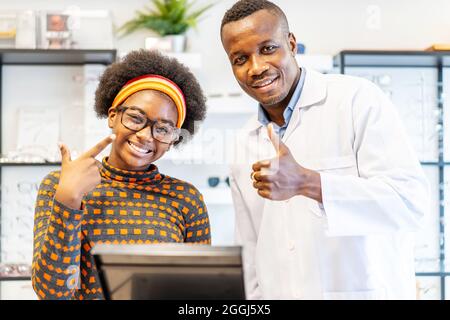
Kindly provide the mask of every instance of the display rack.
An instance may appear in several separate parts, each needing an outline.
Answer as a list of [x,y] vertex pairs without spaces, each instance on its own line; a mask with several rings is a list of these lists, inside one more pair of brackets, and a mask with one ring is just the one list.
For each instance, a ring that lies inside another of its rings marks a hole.
[[31,280],[31,276],[0,276],[0,282],[3,281],[29,281]]
[[[66,50],[52,50],[18,49],[0,49],[0,150],[2,150],[2,140],[1,136],[2,128],[2,74],[3,66],[8,65],[22,65],[45,66],[80,66],[88,64],[97,64],[108,65],[116,61],[117,54],[116,50],[78,50],[74,49]],[[16,166],[20,167],[27,166],[58,166],[61,162],[0,162],[0,184],[2,180],[2,167],[11,167]],[[0,277],[0,281],[30,280],[32,278],[24,276],[25,277]],[[0,253],[2,252],[1,235],[1,226],[0,229]],[[0,207],[0,227],[2,220],[1,205]],[[0,204],[2,198],[1,189],[0,191]],[[1,263],[1,254],[0,261]]]
[[438,170],[439,186],[439,272],[417,272],[416,276],[434,276],[440,278],[440,296],[443,301],[446,296],[446,279],[450,274],[445,268],[445,224],[444,191],[444,171],[445,167],[450,165],[450,162],[444,161],[444,108],[443,99],[444,95],[443,80],[444,67],[450,67],[450,51],[429,52],[425,51],[380,51],[344,50],[334,57],[334,63],[338,67],[341,74],[345,74],[348,67],[360,67],[375,68],[379,67],[408,68],[435,68],[437,71],[437,92],[438,128],[438,161],[432,161],[420,162],[425,166],[437,166]]
[[61,164],[61,162],[0,162],[0,167],[5,166],[60,166]]

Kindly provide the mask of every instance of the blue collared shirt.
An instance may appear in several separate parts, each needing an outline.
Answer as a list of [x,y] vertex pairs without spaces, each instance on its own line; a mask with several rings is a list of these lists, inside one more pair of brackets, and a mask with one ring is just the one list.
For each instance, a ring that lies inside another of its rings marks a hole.
[[[280,127],[277,124],[273,123],[273,127],[278,135],[282,138],[287,128],[289,123],[295,107],[299,101],[304,84],[306,71],[304,68],[300,68],[301,72],[301,75],[294,92],[288,105],[284,111],[283,115],[284,117],[284,125]],[[271,121],[263,107],[259,103],[258,110],[258,120],[262,125],[267,126]]]

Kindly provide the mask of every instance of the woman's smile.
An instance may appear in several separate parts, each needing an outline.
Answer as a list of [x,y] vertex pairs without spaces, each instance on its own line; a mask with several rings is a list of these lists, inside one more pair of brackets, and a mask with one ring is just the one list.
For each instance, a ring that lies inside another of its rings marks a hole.
[[[114,166],[121,169],[132,171],[146,170],[150,164],[161,158],[168,150],[171,144],[161,142],[154,138],[152,131],[153,125],[148,125],[140,130],[136,131],[130,129],[124,125],[123,120],[127,118],[122,117],[125,111],[116,110],[111,112],[109,116],[110,126],[117,137],[112,147],[111,153],[108,161]],[[152,90],[144,90],[133,94],[124,101],[123,105],[129,109],[138,110],[145,117],[153,121],[160,120],[176,123],[177,119],[177,111],[173,101],[169,97],[162,93]]]
[[129,145],[131,150],[135,152],[137,152],[138,155],[147,155],[153,152],[152,148],[140,146],[140,144],[128,140],[128,146]]

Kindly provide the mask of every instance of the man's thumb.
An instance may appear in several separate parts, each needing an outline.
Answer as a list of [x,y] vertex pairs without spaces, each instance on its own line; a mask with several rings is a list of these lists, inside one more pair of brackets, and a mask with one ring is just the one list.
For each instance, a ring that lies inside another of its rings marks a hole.
[[279,154],[283,154],[289,152],[289,150],[287,146],[282,142],[279,136],[275,131],[274,127],[273,126],[273,122],[269,123],[267,127],[268,129],[268,134],[271,141],[278,155]]

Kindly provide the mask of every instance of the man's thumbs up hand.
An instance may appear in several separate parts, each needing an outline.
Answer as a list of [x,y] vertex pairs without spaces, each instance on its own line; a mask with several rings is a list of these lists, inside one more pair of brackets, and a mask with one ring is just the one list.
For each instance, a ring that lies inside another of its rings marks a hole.
[[[251,175],[254,187],[257,191],[259,195],[265,198],[273,200],[286,200],[298,195],[303,195],[311,197],[321,202],[320,175],[316,172],[304,168],[298,164],[292,155],[288,147],[283,143],[278,135],[275,131],[271,122],[268,126],[268,135],[277,153],[275,158],[268,160],[259,161],[252,166],[253,171]],[[318,193],[312,197],[307,189],[311,186],[311,182]]]

